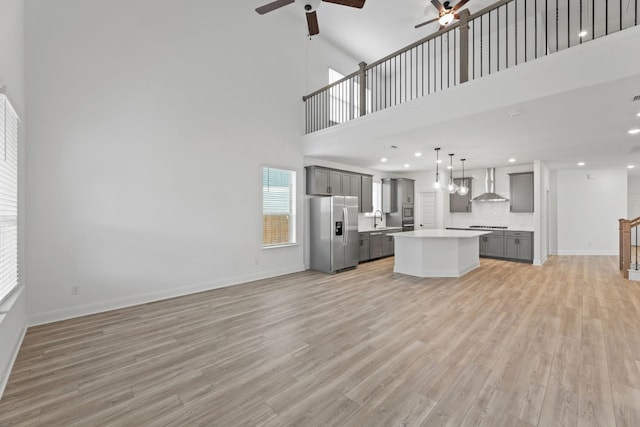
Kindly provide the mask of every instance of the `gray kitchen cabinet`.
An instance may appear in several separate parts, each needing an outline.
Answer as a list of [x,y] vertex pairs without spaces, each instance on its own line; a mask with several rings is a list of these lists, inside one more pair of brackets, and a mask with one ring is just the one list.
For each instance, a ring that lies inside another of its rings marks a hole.
[[504,231],[504,244],[505,252],[504,256],[511,259],[529,262],[533,262],[533,249],[532,242],[533,232],[517,231]]
[[383,234],[382,230],[377,232],[370,232],[369,235],[370,259],[375,259],[384,256],[383,247]]
[[370,175],[361,175],[361,197],[359,200],[359,212],[373,212],[373,177]]
[[387,231],[383,232],[382,246],[382,250],[383,256],[389,256],[394,255],[394,237],[387,234],[393,233],[398,231],[391,231],[385,232]]
[[359,262],[369,261],[370,257],[370,241],[369,232],[359,232],[359,246],[360,244],[359,253]]
[[385,213],[389,213],[400,212],[404,203],[414,203],[415,197],[415,181],[410,179],[398,178],[386,178],[382,180],[382,211]]
[[397,181],[394,179],[386,178],[382,180],[382,212],[387,213],[398,212],[397,193]]
[[472,189],[472,182],[471,178],[454,178],[454,183],[459,186],[463,184],[470,189],[466,195],[459,195],[458,193],[450,194],[450,213],[467,213],[472,212],[472,205],[471,201]]
[[361,175],[347,172],[342,172],[342,196],[357,196],[360,200],[361,194]]
[[479,237],[479,254],[480,256],[501,258],[504,257],[504,231],[494,231],[489,234]]
[[524,212],[534,212],[534,176],[533,172],[525,172],[523,173],[515,173],[509,174],[510,190],[510,211],[515,213]]
[[414,203],[414,199],[415,183],[412,179],[397,179],[398,195],[398,204],[407,203]]
[[343,172],[341,171],[315,166],[306,166],[307,178],[306,182],[307,188],[307,194],[312,195],[342,195],[342,186]]

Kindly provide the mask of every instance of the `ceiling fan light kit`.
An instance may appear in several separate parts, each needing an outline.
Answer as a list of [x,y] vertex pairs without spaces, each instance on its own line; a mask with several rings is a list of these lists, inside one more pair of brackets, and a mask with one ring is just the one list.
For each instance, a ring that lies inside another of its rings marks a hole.
[[258,14],[262,15],[280,8],[295,2],[300,3],[305,11],[309,35],[310,37],[319,33],[319,28],[316,10],[322,1],[344,6],[357,8],[361,8],[365,5],[365,0],[276,0],[255,9]]
[[454,21],[454,20],[459,19],[459,15],[456,13],[470,0],[460,0],[455,6],[450,6],[450,2],[446,0],[443,4],[438,0],[431,0],[432,5],[438,10],[438,17],[419,24],[415,26],[416,29],[421,27],[430,23],[437,22],[440,24],[439,30],[441,30]]

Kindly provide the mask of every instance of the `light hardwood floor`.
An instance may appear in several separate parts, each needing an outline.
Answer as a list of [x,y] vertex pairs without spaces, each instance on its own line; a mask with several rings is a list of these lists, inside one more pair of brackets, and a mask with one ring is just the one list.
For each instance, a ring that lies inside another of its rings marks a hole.
[[484,259],[480,268],[458,279],[419,279],[392,273],[392,258],[362,265],[356,270],[333,275],[305,272],[51,324],[29,329],[0,405],[0,425],[91,426],[117,425],[304,426],[482,425],[487,426],[640,426],[640,284],[622,279],[616,257],[551,257],[543,267]]

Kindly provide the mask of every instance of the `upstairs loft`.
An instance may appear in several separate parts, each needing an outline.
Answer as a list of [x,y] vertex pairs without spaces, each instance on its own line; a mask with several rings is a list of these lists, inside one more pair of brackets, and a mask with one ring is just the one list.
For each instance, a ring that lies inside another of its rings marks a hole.
[[504,0],[476,13],[461,12],[460,20],[448,27],[372,64],[362,64],[359,70],[334,83],[304,97],[306,118],[304,154],[310,156],[328,156],[336,145],[353,144],[396,132],[417,131],[430,124],[447,122],[481,112],[553,96],[558,96],[597,85],[604,85],[627,79],[633,81],[640,76],[640,61],[635,53],[640,45],[638,25],[640,13],[636,0],[567,0]]

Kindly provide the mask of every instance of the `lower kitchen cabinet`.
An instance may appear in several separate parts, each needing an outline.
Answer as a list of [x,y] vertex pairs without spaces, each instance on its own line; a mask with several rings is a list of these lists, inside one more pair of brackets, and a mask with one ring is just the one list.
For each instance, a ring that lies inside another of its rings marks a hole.
[[480,244],[479,253],[480,256],[492,257],[501,258],[505,256],[504,253],[505,250],[504,245],[504,231],[494,231],[489,234],[479,237]]
[[505,252],[504,257],[520,261],[533,262],[533,245],[532,232],[516,231],[504,231],[504,244]]
[[389,234],[401,231],[399,230],[379,230],[381,231],[359,232],[360,246],[360,262],[394,255],[395,250],[394,237]]
[[383,232],[382,246],[382,250],[383,256],[389,256],[394,255],[394,237],[388,235],[388,232]]
[[384,256],[383,247],[383,231],[377,232],[370,232],[369,235],[370,259],[375,259]]
[[369,232],[359,232],[359,246],[360,244],[359,253],[359,262],[369,261],[370,257],[370,241]]

